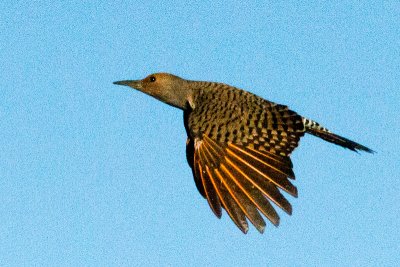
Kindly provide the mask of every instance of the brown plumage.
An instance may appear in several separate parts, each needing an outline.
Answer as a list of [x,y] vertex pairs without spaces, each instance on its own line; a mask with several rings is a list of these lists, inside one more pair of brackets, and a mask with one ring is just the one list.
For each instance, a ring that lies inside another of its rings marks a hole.
[[188,135],[187,148],[187,160],[192,169],[195,182],[200,193],[206,198],[211,209],[219,219],[224,208],[233,221],[246,234],[248,230],[247,218],[262,234],[265,227],[265,222],[261,214],[270,220],[273,225],[279,225],[279,217],[272,203],[288,213],[292,214],[292,207],[281,192],[283,191],[297,198],[297,188],[289,181],[295,178],[292,168],[293,166],[289,156],[297,146],[300,138],[307,132],[327,141],[355,151],[374,152],[368,148],[331,132],[314,121],[304,118],[284,105],[275,104],[243,90],[222,83],[195,81],[189,81],[167,73],[151,74],[143,80],[131,80],[115,82],[115,84],[130,86],[184,111],[184,123]]

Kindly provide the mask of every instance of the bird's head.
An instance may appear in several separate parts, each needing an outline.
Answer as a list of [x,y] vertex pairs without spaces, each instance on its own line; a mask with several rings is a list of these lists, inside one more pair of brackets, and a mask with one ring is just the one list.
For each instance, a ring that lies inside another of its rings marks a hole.
[[141,80],[129,80],[117,81],[113,84],[128,86],[143,92],[163,102],[176,107],[183,109],[185,108],[190,93],[190,89],[187,85],[187,81],[177,76],[171,74],[165,73],[157,73],[146,76],[148,77]]

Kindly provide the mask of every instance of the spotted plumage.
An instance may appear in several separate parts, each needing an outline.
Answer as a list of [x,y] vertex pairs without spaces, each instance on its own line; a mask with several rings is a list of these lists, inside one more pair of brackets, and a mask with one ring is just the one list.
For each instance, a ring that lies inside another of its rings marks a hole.
[[160,73],[151,75],[142,80],[115,82],[117,84],[130,86],[184,111],[184,123],[188,137],[186,150],[188,163],[192,169],[195,182],[200,193],[206,198],[211,209],[218,218],[222,216],[222,208],[224,208],[233,221],[245,234],[248,230],[248,220],[262,233],[266,225],[261,213],[276,227],[279,223],[279,215],[275,210],[274,205],[291,214],[293,208],[281,192],[297,197],[297,188],[289,181],[294,178],[293,166],[289,156],[298,145],[300,139],[306,132],[330,142],[355,151],[374,152],[368,148],[331,132],[314,121],[304,118],[286,106],[273,103],[246,91],[221,83],[185,80],[170,74]]

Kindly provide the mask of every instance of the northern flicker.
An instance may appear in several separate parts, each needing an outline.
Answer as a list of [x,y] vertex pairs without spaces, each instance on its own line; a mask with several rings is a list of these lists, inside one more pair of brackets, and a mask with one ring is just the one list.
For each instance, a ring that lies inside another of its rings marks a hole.
[[184,116],[184,123],[188,137],[186,147],[187,160],[191,168],[198,191],[208,202],[211,209],[217,217],[221,217],[223,208],[241,231],[247,233],[249,220],[261,234],[264,230],[265,222],[260,213],[270,220],[275,226],[279,225],[279,216],[271,202],[290,215],[292,211],[292,206],[283,195],[283,191],[297,198],[297,188],[289,181],[295,178],[290,157],[291,152],[297,147],[300,138],[307,133],[354,151],[362,151],[373,153],[371,149],[331,132],[314,121],[303,117],[285,106],[268,101],[251,93],[229,85],[215,82],[186,80],[168,73],[156,73],[148,76],[142,80],[127,80],[114,82],[114,84],[128,86],[143,92],[165,103],[183,110]]

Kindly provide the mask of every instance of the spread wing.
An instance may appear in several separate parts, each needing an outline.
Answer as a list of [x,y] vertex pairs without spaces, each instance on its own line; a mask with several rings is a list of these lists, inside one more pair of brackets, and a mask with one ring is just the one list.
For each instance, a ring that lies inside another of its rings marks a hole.
[[191,163],[196,183],[199,190],[207,200],[211,209],[217,217],[221,217],[221,207],[223,207],[234,222],[246,234],[248,230],[247,218],[262,234],[265,227],[265,222],[260,212],[275,225],[279,225],[279,216],[272,205],[271,201],[290,215],[292,211],[291,205],[281,193],[279,188],[297,198],[297,191],[288,178],[295,178],[292,169],[292,164],[289,157],[280,156],[266,151],[262,152],[239,145],[232,144],[221,144],[204,135],[202,139],[197,138],[192,142],[188,142],[188,146],[193,145],[193,157]]
[[289,155],[298,144],[300,137],[304,135],[304,126],[301,116],[284,106],[269,102],[249,93],[230,87],[221,86],[218,90],[201,92],[195,101],[195,108],[184,112],[185,125],[189,138],[187,145],[187,154],[189,164],[192,168],[196,184],[199,191],[207,200],[212,210],[217,217],[221,217],[223,207],[235,223],[245,234],[248,230],[247,218],[260,232],[264,232],[265,224],[262,214],[277,226],[279,222],[279,217],[272,204],[273,203],[290,215],[292,211],[291,205],[280,192],[284,191],[297,198],[297,189],[288,178],[295,179]]

